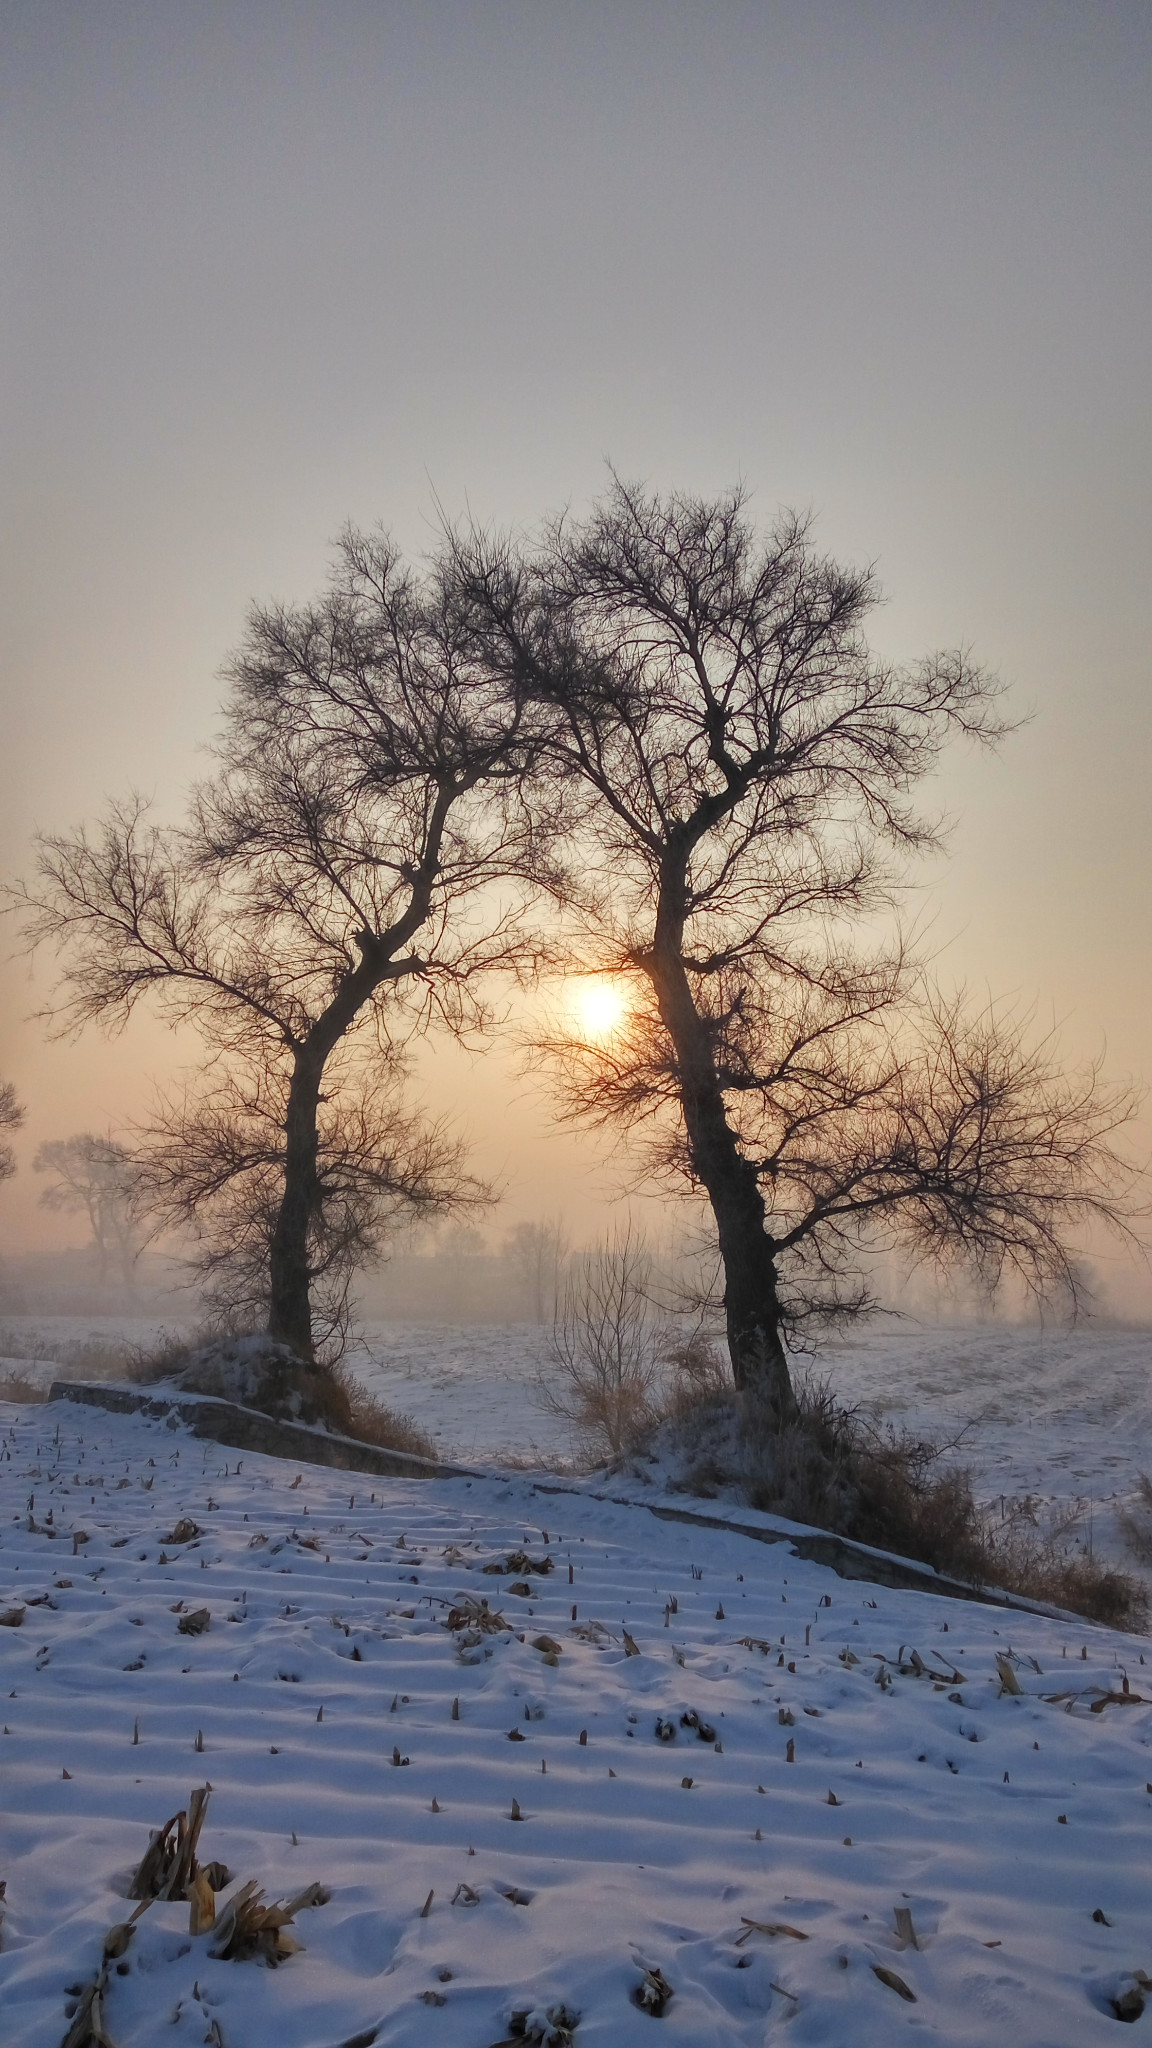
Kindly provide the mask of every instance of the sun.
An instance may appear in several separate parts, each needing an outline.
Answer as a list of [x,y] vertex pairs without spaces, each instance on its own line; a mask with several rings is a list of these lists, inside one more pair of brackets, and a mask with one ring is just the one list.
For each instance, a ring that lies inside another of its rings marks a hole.
[[584,984],[577,995],[576,1006],[584,1031],[589,1038],[606,1038],[619,1027],[626,1013],[626,1003],[622,989],[614,981],[603,979]]

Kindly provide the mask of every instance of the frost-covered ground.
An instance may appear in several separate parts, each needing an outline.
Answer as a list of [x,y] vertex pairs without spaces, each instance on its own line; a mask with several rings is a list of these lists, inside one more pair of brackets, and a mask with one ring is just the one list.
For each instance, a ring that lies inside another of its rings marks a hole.
[[[509,2039],[516,2013],[533,2041],[575,2019],[574,2048],[788,2043],[883,2048],[898,2040],[1065,2048],[1115,2039],[1111,2006],[1152,1963],[1152,1647],[1099,1629],[845,1581],[749,1536],[658,1521],[643,1509],[536,1490],[530,1477],[389,1483],[230,1453],[157,1423],[61,1405],[0,1410],[0,1609],[24,1609],[21,1626],[0,1628],[7,1910],[0,1950],[4,2048],[59,2048],[68,1986],[90,1980],[148,1837],[206,1779],[213,1787],[200,1852],[281,1897],[318,1878],[332,1895],[296,1922],[304,1950],[277,1968],[212,1959],[210,1935],[190,1936],[185,1904],[152,1905],[108,1986],[104,2025],[119,2048],[216,2041],[228,2048],[335,2048],[342,2043],[478,2048]],[[469,1650],[445,1624],[452,1605],[487,1598],[512,1625]],[[632,2003],[654,1971],[672,1994],[658,2023]],[[483,1571],[524,1547],[519,1579]],[[205,1607],[207,1632],[180,1633],[181,1617]],[[181,1517],[202,1533],[173,1544]]]
[[[838,1394],[878,1420],[955,1443],[954,1457],[974,1469],[977,1495],[986,1500],[1033,1497],[1040,1524],[1071,1522],[1069,1537],[1143,1576],[1141,1566],[1125,1550],[1116,1512],[1132,1504],[1140,1473],[1152,1474],[1152,1329],[1039,1328],[992,1323],[951,1329],[890,1319],[839,1342],[829,1343],[799,1367],[831,1380]],[[549,1369],[549,1332],[535,1325],[451,1329],[381,1324],[366,1332],[367,1344],[352,1364],[380,1398],[424,1423],[446,1454],[484,1462],[508,1453],[563,1458],[573,1450],[569,1428],[542,1405],[538,1382]]]
[[[1130,1493],[1139,1471],[1152,1472],[1152,1330],[985,1325],[950,1328],[885,1320],[843,1341],[827,1343],[800,1367],[829,1378],[844,1400],[859,1404],[877,1418],[957,1442],[957,1455],[974,1466],[985,1496],[1034,1494],[1053,1500],[1089,1499],[1100,1505]],[[533,1325],[463,1328],[381,1323],[367,1331],[365,1348],[351,1362],[381,1398],[422,1422],[452,1455],[489,1459],[510,1448],[556,1456],[571,1450],[568,1428],[541,1405],[536,1378],[549,1370],[549,1331]]]
[[[1115,1510],[1132,1496],[1140,1472],[1152,1474],[1152,1329],[1099,1328],[1089,1324],[1074,1329],[995,1324],[949,1328],[892,1319],[875,1324],[848,1340],[826,1344],[810,1365],[819,1374],[828,1374],[845,1400],[860,1404],[878,1419],[958,1442],[954,1456],[973,1466],[982,1499],[1031,1495],[1060,1515],[1082,1502],[1080,1537],[1108,1555],[1123,1557]],[[564,1460],[573,1450],[569,1427],[543,1406],[538,1380],[550,1369],[549,1329],[531,1324],[465,1326],[383,1323],[369,1325],[349,1362],[375,1393],[428,1428],[444,1455],[483,1464],[506,1456]],[[54,1377],[53,1353],[82,1372],[84,1358],[127,1341],[145,1348],[164,1332],[162,1322],[58,1318],[0,1318],[0,1372],[18,1369],[44,1381]]]

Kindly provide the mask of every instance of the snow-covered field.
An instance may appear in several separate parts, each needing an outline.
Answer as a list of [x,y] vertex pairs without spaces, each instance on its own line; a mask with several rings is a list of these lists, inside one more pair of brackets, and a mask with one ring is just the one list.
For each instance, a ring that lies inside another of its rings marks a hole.
[[[1114,2039],[1111,2004],[1152,1967],[1152,1647],[1111,1632],[845,1581],[748,1536],[658,1521],[643,1509],[537,1490],[529,1477],[389,1483],[229,1453],[156,1423],[59,1405],[3,1411],[0,1608],[23,1608],[22,1625],[0,1629],[7,1906],[0,1955],[4,2048],[57,2048],[67,2029],[66,1988],[91,1980],[147,1839],[206,1779],[213,1787],[200,1853],[281,1898],[317,1878],[331,1896],[296,1919],[303,1950],[278,1967],[213,1959],[211,1934],[190,1935],[187,1904],[153,1904],[109,1978],[103,2022],[118,2048],[215,2041],[229,2048],[335,2048],[347,2042],[477,2048],[516,2038],[592,2044],[802,2044],[886,2048],[896,2039],[1063,2048]],[[452,1607],[487,1599],[511,1625],[475,1643],[445,1625]],[[659,2022],[632,2001],[647,1985],[672,1990]],[[482,1570],[525,1548],[517,1577]],[[181,1618],[206,1607],[207,1632],[181,1633]],[[203,1533],[173,1544],[181,1517]]]
[[[830,1376],[839,1394],[879,1419],[957,1443],[954,1456],[974,1468],[980,1498],[1033,1496],[1041,1513],[1064,1519],[1078,1510],[1077,1539],[1134,1570],[1117,1528],[1117,1509],[1132,1501],[1140,1473],[1152,1474],[1152,1328],[1033,1327],[992,1323],[951,1328],[885,1318],[843,1341],[827,1343],[810,1364],[818,1374]],[[348,1362],[374,1393],[427,1428],[445,1457],[483,1464],[507,1458],[563,1462],[574,1450],[568,1425],[542,1404],[539,1379],[550,1371],[550,1330],[537,1324],[465,1325],[370,1323]],[[146,1349],[174,1327],[157,1319],[0,1318],[0,1373],[17,1370],[46,1384],[59,1370],[53,1355],[83,1377],[84,1360],[129,1344]]]
[[[1113,1502],[1131,1495],[1138,1473],[1152,1473],[1152,1330],[985,1325],[949,1328],[888,1320],[843,1340],[826,1343],[807,1367],[831,1379],[840,1397],[878,1418],[957,1442],[956,1455],[975,1468],[982,1496],[1032,1494],[1062,1504],[1082,1498],[1098,1511],[1097,1536],[1107,1543]],[[536,1379],[549,1368],[549,1331],[533,1325],[461,1328],[380,1323],[366,1331],[366,1344],[350,1363],[382,1400],[410,1414],[432,1432],[446,1454],[485,1461],[507,1450],[561,1457],[572,1449],[567,1426],[541,1407]]]

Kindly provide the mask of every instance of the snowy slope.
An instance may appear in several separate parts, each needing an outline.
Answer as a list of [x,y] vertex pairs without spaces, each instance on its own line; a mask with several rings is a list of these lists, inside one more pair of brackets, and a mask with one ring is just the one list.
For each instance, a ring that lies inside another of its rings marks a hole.
[[[6,2048],[56,2048],[66,2030],[65,1987],[92,1978],[108,1925],[127,1916],[124,1888],[150,1837],[207,1777],[213,1788],[200,1852],[282,1896],[320,1878],[332,1895],[296,1922],[305,1950],[279,1967],[213,1960],[182,1904],[153,1905],[107,1993],[106,2024],[119,2048],[222,2040],[226,2048],[333,2048],[350,2041],[480,2048],[507,2038],[514,2013],[579,2015],[574,2048],[777,2043],[886,2048],[898,2040],[1066,2048],[1116,2039],[1109,2001],[1152,1965],[1152,1726],[1150,1646],[1102,1631],[852,1583],[743,1536],[658,1522],[642,1510],[535,1491],[529,1479],[385,1483],[231,1454],[155,1423],[62,1406],[8,1411],[0,1469],[0,1609],[23,1606],[23,1625],[0,1629],[7,1913],[0,1950],[0,2032]],[[489,1600],[513,1626],[464,1651],[444,1619],[464,1598]],[[522,1547],[555,1569],[527,1573],[528,1596],[481,1567]],[[659,2022],[631,2002],[646,1969],[661,1971],[673,1993]],[[181,1614],[209,1608],[207,1633],[180,1634]],[[164,1545],[182,1516],[204,1532],[192,1543]],[[996,1656],[1010,1656],[1020,1694],[1002,1691]],[[904,1944],[893,1913],[907,1907],[919,1947]],[[553,1663],[532,1642],[542,1632],[562,1646]]]
[[[974,1466],[982,1498],[1029,1494],[1063,1505],[1090,1501],[1096,1543],[1120,1552],[1112,1538],[1113,1504],[1130,1496],[1140,1471],[1152,1474],[1152,1328],[1103,1328],[1090,1323],[1071,1328],[988,1323],[950,1328],[885,1317],[840,1340],[827,1340],[810,1363],[817,1374],[829,1376],[840,1397],[883,1419],[944,1439],[960,1436],[956,1456]],[[561,1460],[573,1450],[568,1426],[541,1407],[538,1381],[550,1368],[550,1328],[539,1324],[463,1325],[392,1322],[369,1324],[349,1363],[386,1404],[408,1413],[433,1435],[444,1457],[487,1463],[507,1453]],[[150,1319],[0,1317],[0,1367],[47,1383],[64,1368],[82,1375],[85,1352],[126,1344],[146,1349],[164,1336],[165,1326]]]

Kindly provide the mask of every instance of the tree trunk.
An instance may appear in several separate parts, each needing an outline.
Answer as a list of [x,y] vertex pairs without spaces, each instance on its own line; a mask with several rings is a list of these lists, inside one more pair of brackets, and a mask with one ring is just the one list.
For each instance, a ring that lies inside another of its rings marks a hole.
[[424,963],[416,956],[402,953],[429,918],[448,812],[454,800],[480,776],[447,779],[439,785],[427,827],[421,864],[413,874],[408,906],[384,932],[361,931],[354,939],[362,954],[358,967],[340,977],[331,1001],[296,1046],[285,1121],[284,1190],[269,1253],[269,1334],[310,1362],[314,1357],[310,1296],[309,1233],[318,1203],[318,1110],[326,1061],[383,982],[421,971]]
[[759,1400],[781,1423],[794,1413],[796,1404],[780,1330],[781,1320],[773,1242],[767,1228],[766,1210],[754,1166],[743,1157],[728,1118],[705,1023],[696,1008],[678,945],[666,952],[658,946],[648,962],[663,1023],[673,1041],[679,1073],[681,1099],[692,1167],[708,1196],[715,1219],[725,1282],[724,1299],[729,1350],[735,1386]]
[[269,1336],[291,1348],[301,1359],[313,1360],[313,1346],[308,1249],[309,1231],[317,1197],[318,1109],[322,1064],[298,1049],[290,1085],[285,1123],[284,1189],[269,1252]]

